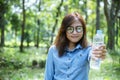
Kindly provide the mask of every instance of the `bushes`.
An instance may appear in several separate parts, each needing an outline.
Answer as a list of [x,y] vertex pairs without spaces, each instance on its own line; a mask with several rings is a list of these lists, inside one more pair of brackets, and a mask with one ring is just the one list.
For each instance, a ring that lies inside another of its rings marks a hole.
[[17,60],[11,59],[13,60],[7,60],[9,59],[3,57],[1,58],[0,59],[0,66],[1,68],[4,67],[8,67],[6,68],[10,67],[9,68],[19,69],[23,67],[24,62],[22,62]]
[[4,51],[1,53],[0,54],[0,67],[11,67],[9,68],[19,69],[23,67],[32,66],[37,66],[37,64],[40,68],[44,68],[45,64],[46,54],[45,55],[45,50],[43,49],[34,48],[33,46],[33,48],[29,48],[28,50],[28,48],[24,51],[26,52],[21,53],[19,52],[19,48],[10,48],[4,47]]
[[4,49],[0,54],[0,79],[3,80],[26,80],[31,79],[29,80],[34,80],[34,78],[38,78],[42,80],[43,80],[44,70],[46,57],[47,53],[46,55],[46,49],[41,48],[43,49],[33,47],[31,48],[26,48],[24,52],[22,53],[19,52],[19,48],[13,47],[15,48],[10,48],[4,47]]
[[120,65],[118,61],[118,60],[120,57],[120,55],[118,55],[118,51],[109,51],[108,49],[108,53],[105,60],[101,61],[102,62],[100,70],[96,71],[98,70],[92,70],[91,68],[90,73],[90,80],[119,80],[120,78],[119,74],[120,76]]
[[33,60],[32,62],[32,66],[33,68],[37,67],[40,68],[44,68],[45,67],[45,63],[46,61],[45,60],[41,60],[37,61],[38,60]]
[[[20,53],[18,49],[19,48],[4,48],[4,50],[1,54],[0,52],[0,79],[3,80],[33,80],[37,79],[39,80],[43,80],[44,74],[44,70],[46,59],[47,54],[45,53],[46,49],[42,49],[32,48],[26,49],[24,53]],[[120,67],[118,60],[120,58],[116,53],[120,52],[118,51],[109,51],[109,56],[107,57],[106,58],[102,64],[101,69],[101,71],[99,73],[95,71],[90,70],[90,80],[94,80],[99,79],[104,80],[102,79],[107,80],[118,80],[120,79],[119,74],[120,76],[120,69],[119,65]]]

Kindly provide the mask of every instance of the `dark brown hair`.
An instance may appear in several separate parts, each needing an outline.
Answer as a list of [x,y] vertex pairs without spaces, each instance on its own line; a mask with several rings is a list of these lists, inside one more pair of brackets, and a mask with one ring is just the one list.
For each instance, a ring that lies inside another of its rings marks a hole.
[[67,27],[71,25],[75,20],[76,18],[81,22],[83,29],[83,35],[79,42],[76,44],[80,44],[82,47],[83,48],[87,47],[86,31],[86,25],[84,20],[81,15],[77,12],[75,12],[67,15],[63,18],[61,26],[58,32],[58,35],[57,35],[54,43],[58,50],[59,54],[59,56],[61,56],[65,53],[64,52],[67,45],[68,47],[69,41],[66,36],[66,31]]

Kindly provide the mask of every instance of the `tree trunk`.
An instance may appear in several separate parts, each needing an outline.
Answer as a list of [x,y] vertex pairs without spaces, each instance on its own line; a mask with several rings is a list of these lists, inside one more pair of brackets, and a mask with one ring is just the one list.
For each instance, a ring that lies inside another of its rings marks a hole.
[[4,33],[5,29],[4,26],[5,25],[1,26],[1,41],[0,46],[3,47],[4,45]]
[[[119,19],[118,24],[120,30],[120,16]],[[120,37],[120,33],[118,29],[118,36],[119,38]],[[117,41],[119,44],[120,38],[117,39],[119,40]],[[118,43],[118,48],[120,48],[120,46]]]
[[116,46],[119,46],[118,40],[119,38],[119,25],[120,27],[119,23],[119,19],[118,17],[116,24],[116,32],[115,30],[116,34],[115,32],[116,39],[115,40]]
[[112,2],[110,6],[111,6],[110,10],[108,7],[108,1],[106,0],[104,0],[104,12],[106,17],[108,29],[108,40],[107,47],[111,50],[113,50],[115,47],[115,24],[118,12],[120,9],[119,10],[120,4],[119,6],[120,0],[115,2],[116,1],[112,0]]
[[3,13],[1,16],[0,14],[0,19],[1,25],[0,23],[1,33],[1,38],[0,47],[3,47],[4,45],[4,33],[5,29],[4,26],[5,28],[4,20],[5,22],[4,18],[3,14],[4,15]]
[[61,2],[57,9],[56,16],[55,24],[54,25],[52,31],[51,43],[52,45],[54,35],[53,35],[55,32],[56,27],[58,23],[58,18],[60,13],[60,9],[63,3],[63,0],[61,0]]
[[23,0],[22,0],[23,10],[23,20],[22,24],[21,37],[21,43],[20,48],[20,52],[23,52],[23,47],[24,35],[25,23],[25,4],[24,6],[25,1]]
[[[37,49],[39,46],[39,42],[40,38],[39,40],[40,36],[39,38],[40,33],[39,35],[40,31],[40,19],[37,19],[37,23],[38,27],[37,32],[37,41],[36,45]],[[39,3],[38,12],[42,11],[41,10],[40,5],[41,7],[41,0],[39,0]]]
[[88,16],[87,11],[87,0],[84,1],[85,7],[85,19],[87,25]]
[[96,11],[96,32],[99,28],[100,30],[100,9],[99,11],[100,4],[100,0],[97,0]]
[[116,18],[117,18],[116,21],[115,32],[116,30],[115,38],[116,36],[115,42],[117,47],[119,48],[119,37],[120,33],[119,35],[120,23],[120,0],[118,0],[118,2],[116,4],[116,12],[115,10]]
[[5,38],[4,40],[5,36],[4,34],[5,28],[5,23],[6,25],[5,17],[4,16],[8,9],[8,2],[3,0],[3,1],[0,2],[0,23],[1,33],[1,37],[0,41],[1,39],[0,46],[2,47],[6,44],[4,43],[5,41],[4,42]]
[[37,32],[37,41],[36,46],[38,49],[39,45],[39,39],[40,27],[40,21],[39,18],[37,22],[39,23],[37,23],[38,27]]

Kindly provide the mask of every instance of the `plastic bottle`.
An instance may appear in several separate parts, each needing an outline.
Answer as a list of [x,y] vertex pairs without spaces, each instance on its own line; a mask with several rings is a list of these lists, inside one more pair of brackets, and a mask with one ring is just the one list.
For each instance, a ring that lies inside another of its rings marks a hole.
[[[97,30],[97,32],[93,38],[93,41],[92,50],[100,47],[100,46],[104,44],[104,36],[102,32],[102,30]],[[99,69],[101,64],[101,59],[99,58],[97,58],[94,56],[95,55],[91,53],[90,66],[90,68],[95,69]]]

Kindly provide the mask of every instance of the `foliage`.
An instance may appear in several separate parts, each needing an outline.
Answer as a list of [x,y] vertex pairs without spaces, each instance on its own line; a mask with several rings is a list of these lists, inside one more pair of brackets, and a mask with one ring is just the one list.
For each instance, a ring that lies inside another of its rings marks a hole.
[[[92,39],[92,38],[95,33],[96,25],[95,27],[96,19],[96,1],[94,0],[80,0],[82,1],[76,0],[63,0],[63,3],[60,8],[59,16],[57,18],[56,15],[57,11],[57,7],[60,5],[61,1],[62,0],[57,0],[57,3],[56,0],[43,0],[45,1],[37,0],[33,1],[29,0],[25,0],[25,16],[26,14],[25,21],[25,32],[24,36],[25,36],[24,40],[24,44],[25,42],[29,44],[32,42],[35,46],[38,40],[39,40],[40,46],[44,43],[45,44],[48,46],[51,45],[51,38],[52,36],[55,37],[57,33],[59,28],[61,25],[62,18],[68,13],[77,11],[81,13],[85,20],[87,17],[86,25],[87,23],[87,29],[88,35],[86,36],[90,39],[88,40]],[[5,39],[5,43],[7,43],[7,41],[13,41],[14,38],[14,43],[12,44],[18,46],[17,42],[18,43],[20,43],[21,39],[21,35],[22,17],[23,19],[22,13],[23,15],[22,8],[22,1],[12,0],[13,1],[6,0],[4,1],[2,0],[2,3],[8,1],[9,5],[3,5],[9,7],[9,9],[4,9],[7,10],[4,16],[5,19],[3,20],[6,20],[8,25],[6,25],[6,23],[2,23],[5,24]],[[104,13],[104,1],[100,1],[100,5],[99,10],[100,8],[100,29],[102,29],[104,31],[105,35],[105,43],[107,43],[109,39],[108,40],[107,28],[107,24]],[[57,23],[55,27],[55,31],[53,34],[52,30],[53,31],[54,24],[57,22],[55,22],[56,18],[58,20],[58,25]],[[118,3],[118,1],[114,1],[117,3]],[[39,23],[38,25],[38,21],[39,19]],[[3,10],[2,7],[1,10]],[[111,3],[113,2],[108,2]],[[39,37],[39,39],[38,38],[36,37]],[[38,31],[39,29],[39,33]],[[119,44],[118,45],[119,47]]]
[[[86,19],[88,41],[91,42],[92,38],[95,33],[96,13],[96,1],[94,0],[63,0],[63,4],[60,8],[59,16],[57,17],[56,18],[57,8],[61,2],[61,0],[25,0],[25,16],[26,14],[25,20],[26,18],[25,24],[24,45],[23,49],[25,49],[23,53],[19,52],[19,47],[21,39],[21,35],[22,17],[23,19],[22,13],[23,15],[22,8],[22,0],[0,0],[0,20],[1,22],[0,29],[1,33],[3,31],[2,29],[4,25],[5,29],[4,27],[5,46],[4,47],[0,47],[0,79],[7,80],[11,79],[14,80],[43,80],[45,63],[46,58],[47,54],[46,54],[48,49],[51,44],[50,42],[51,40],[51,36],[55,37],[61,25],[61,22],[64,16],[68,13],[77,11],[78,12]],[[115,29],[116,35],[114,39],[119,40],[114,44],[116,49],[114,50],[109,50],[108,54],[110,54],[107,58],[103,63],[100,72],[92,70],[90,72],[90,80],[100,80],[98,79],[105,80],[116,80],[120,79],[119,74],[120,76],[120,53],[119,55],[120,49],[119,51],[120,43],[119,44],[120,35],[119,37],[120,32],[119,25],[120,19],[118,15],[116,26]],[[113,0],[101,0],[99,10],[100,8],[100,29],[102,29],[105,35],[105,44],[107,44],[108,40],[108,29],[107,22],[105,18],[104,9],[104,1],[108,1],[109,5],[105,5],[109,8],[112,3]],[[58,24],[56,24],[54,33],[52,32],[54,24],[55,24],[55,20],[58,20]],[[39,48],[32,47],[36,45],[38,38],[39,36]],[[114,2],[116,7],[118,4],[118,0]],[[3,39],[2,35],[4,34],[0,33],[1,37],[1,39]],[[110,29],[112,30],[113,26],[112,25]],[[112,38],[113,36],[111,37],[111,31],[110,33],[110,37]],[[41,2],[41,4],[38,3]],[[114,9],[117,10],[119,9]]]
[[[92,79],[90,80],[119,80],[120,78],[119,74],[120,76],[120,64],[119,60],[120,60],[119,56],[118,56],[114,54],[118,51],[112,51],[112,52],[108,50],[108,53],[110,54],[107,54],[106,59],[102,61],[101,68],[100,70],[95,70],[91,69],[90,71],[90,75],[88,76]],[[115,55],[110,55],[113,54]]]
[[[44,69],[43,69],[45,66],[46,52],[45,48],[40,48],[38,49],[34,47],[27,49],[29,48],[26,48],[24,53],[19,52],[19,49],[17,47],[13,48],[4,47],[2,50],[2,53],[0,53],[0,79],[5,80],[9,79],[12,80],[10,79],[15,80],[31,80],[35,79],[37,80],[38,78],[42,80],[41,78],[43,78]],[[34,60],[37,61],[38,64],[37,65],[33,65],[33,62]]]
[[[10,69],[2,68],[2,69],[0,73],[0,79],[3,80],[43,80],[44,73],[44,69],[40,69],[34,68],[36,69],[26,68],[27,67],[17,70]],[[2,73],[1,74],[1,72],[2,72]]]
[[[46,48],[40,48],[38,49],[34,47],[29,48],[25,48],[25,52],[24,53],[20,53],[18,48],[11,48],[3,47],[5,48],[1,50],[3,50],[1,54],[0,52],[0,79],[5,80],[10,80],[8,79],[13,80],[43,80],[44,74],[45,62],[47,54],[46,53]],[[88,80],[119,80],[120,78],[120,69],[119,56],[115,55],[112,54],[115,53],[120,51],[118,49],[118,51],[116,50],[117,51],[112,51],[113,52],[111,53],[111,51],[108,51],[110,54],[107,54],[106,59],[102,61],[101,69],[99,71],[91,69],[90,70],[89,78],[91,78]],[[1,64],[5,64],[6,66],[1,65]],[[1,62],[4,60],[6,60],[5,62]],[[1,58],[2,58],[4,57],[4,58],[2,61]],[[34,61],[35,62],[34,64],[36,65],[33,65],[33,63]],[[12,64],[13,62],[15,64]],[[37,65],[36,63],[37,61]],[[12,63],[11,62],[12,60]],[[20,64],[21,63],[23,64]]]
[[47,50],[44,50],[44,47],[42,52],[41,49],[29,48],[32,50],[26,49],[27,50],[23,53],[20,53],[18,50],[18,48],[6,48],[6,46],[0,55],[0,67],[2,68],[6,67],[7,69],[8,67],[14,69],[20,69],[26,66],[32,66],[30,67],[34,66],[32,64],[33,60],[35,60],[41,65],[38,67],[42,67],[43,68],[45,64],[45,57],[47,57],[43,54],[47,53],[45,51]]

